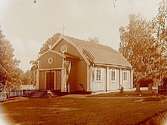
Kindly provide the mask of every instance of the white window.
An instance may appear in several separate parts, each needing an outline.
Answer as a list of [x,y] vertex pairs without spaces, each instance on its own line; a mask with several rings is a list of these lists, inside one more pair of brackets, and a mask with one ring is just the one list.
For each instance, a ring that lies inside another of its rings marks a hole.
[[111,80],[114,81],[116,80],[116,71],[115,70],[111,70],[110,75]]
[[102,77],[102,73],[100,69],[97,69],[96,72],[96,80],[99,81],[103,78],[100,77]]
[[127,71],[123,71],[123,80],[126,81],[128,80],[128,76]]

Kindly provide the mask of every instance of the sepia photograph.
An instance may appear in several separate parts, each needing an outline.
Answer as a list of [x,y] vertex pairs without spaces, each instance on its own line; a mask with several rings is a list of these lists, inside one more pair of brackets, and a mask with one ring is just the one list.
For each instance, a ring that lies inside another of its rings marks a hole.
[[167,0],[0,0],[0,125],[167,125]]

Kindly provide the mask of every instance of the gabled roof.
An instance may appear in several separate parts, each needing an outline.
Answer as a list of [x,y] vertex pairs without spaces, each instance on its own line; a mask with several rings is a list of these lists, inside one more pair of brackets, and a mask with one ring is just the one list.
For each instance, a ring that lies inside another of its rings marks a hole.
[[47,51],[40,55],[39,56],[37,60],[38,60],[49,52],[54,53],[60,56],[64,57],[65,56],[60,53],[56,51],[49,49]]
[[[90,42],[83,40],[77,39],[72,37],[61,35],[60,36],[60,37],[68,42],[68,41],[77,47],[77,49],[79,49],[83,56],[84,55],[87,59],[88,61],[94,63],[96,65],[108,65],[121,66],[130,68],[132,67],[131,65],[120,53],[108,46],[102,45],[98,43],[92,42],[90,40]],[[52,48],[55,46],[56,46],[57,43],[55,43]],[[57,40],[60,41],[60,40],[61,39]]]

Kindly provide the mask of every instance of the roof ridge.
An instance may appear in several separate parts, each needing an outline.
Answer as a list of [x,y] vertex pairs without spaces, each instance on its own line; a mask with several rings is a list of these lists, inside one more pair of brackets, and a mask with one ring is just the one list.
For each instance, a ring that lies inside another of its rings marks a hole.
[[74,39],[80,41],[82,41],[86,43],[89,43],[101,46],[106,47],[113,50],[117,52],[116,50],[109,46],[101,43],[99,42],[95,42],[87,40],[77,38],[65,35],[62,35],[63,37],[68,38]]
[[[110,46],[104,45],[106,44],[99,43],[88,41],[81,39],[65,35],[62,35],[62,39],[63,38],[69,41],[70,41],[78,47],[78,49],[82,51],[82,53],[83,53],[87,54],[85,56],[89,57],[90,60],[96,63],[106,63],[115,65],[119,65],[118,64],[123,66],[130,67],[131,67],[131,65],[123,55],[118,51],[114,49]],[[92,58],[93,56],[94,58],[94,59]]]
[[116,50],[109,46],[105,44],[99,42],[95,42],[87,40],[74,37],[66,35],[60,33],[56,33],[56,35],[55,33],[53,37],[56,36],[68,38],[73,39],[80,41],[82,41],[86,43],[90,43],[93,44],[91,43],[98,45],[105,47],[106,47],[113,50],[117,52]]

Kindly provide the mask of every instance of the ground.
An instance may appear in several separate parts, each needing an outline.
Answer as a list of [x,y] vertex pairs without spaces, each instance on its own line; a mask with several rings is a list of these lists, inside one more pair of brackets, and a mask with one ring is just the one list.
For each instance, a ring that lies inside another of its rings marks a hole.
[[112,94],[106,94],[106,97],[103,93],[103,96],[72,96],[45,98],[31,98],[13,102],[3,103],[0,105],[5,109],[5,113],[13,122],[13,124],[16,123],[19,125],[102,125],[119,125],[136,124],[158,113],[163,111],[167,111],[167,101],[158,97],[145,97],[119,96],[121,97],[115,96],[108,96]]

